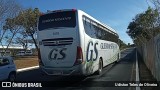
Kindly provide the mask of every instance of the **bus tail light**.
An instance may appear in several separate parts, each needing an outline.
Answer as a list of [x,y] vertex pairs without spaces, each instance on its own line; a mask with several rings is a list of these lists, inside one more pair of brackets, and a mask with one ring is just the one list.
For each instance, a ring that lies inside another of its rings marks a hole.
[[41,58],[40,48],[38,48],[38,57],[39,65],[44,66],[44,65]]
[[76,59],[74,65],[77,65],[82,63],[83,61],[83,57],[82,48],[78,46],[77,48],[77,52]]

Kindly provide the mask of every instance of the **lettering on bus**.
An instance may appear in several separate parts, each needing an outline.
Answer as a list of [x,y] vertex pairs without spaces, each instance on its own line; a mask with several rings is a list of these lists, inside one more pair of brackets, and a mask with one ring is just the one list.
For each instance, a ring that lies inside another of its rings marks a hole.
[[117,45],[113,43],[109,44],[110,43],[101,43],[100,46],[101,49],[116,49],[117,47]]
[[63,52],[66,51],[67,48],[61,48],[57,49],[59,48],[55,48],[51,50],[48,56],[48,58],[50,61],[55,60],[61,60],[65,58],[66,56],[67,55]]
[[65,17],[61,18],[56,18],[52,19],[42,20],[42,24],[43,23],[56,22],[60,21],[64,21],[71,20],[71,17]]
[[[89,41],[87,48],[87,53],[86,58],[87,56],[87,62],[91,61],[92,59],[93,61],[97,60],[98,56],[98,51],[96,46],[98,45],[98,42],[93,43],[93,41]],[[93,59],[93,53],[95,53],[95,57]],[[89,55],[90,55],[90,56],[89,57]]]

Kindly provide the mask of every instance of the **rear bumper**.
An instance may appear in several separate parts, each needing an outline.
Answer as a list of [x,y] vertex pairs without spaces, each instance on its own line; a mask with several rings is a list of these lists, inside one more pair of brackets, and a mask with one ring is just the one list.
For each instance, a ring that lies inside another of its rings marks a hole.
[[42,71],[44,73],[48,75],[60,75],[64,76],[71,75],[85,75],[83,69],[82,65],[75,65],[77,66],[69,67],[57,68],[51,67],[53,68],[49,68],[44,66],[40,66],[40,68]]

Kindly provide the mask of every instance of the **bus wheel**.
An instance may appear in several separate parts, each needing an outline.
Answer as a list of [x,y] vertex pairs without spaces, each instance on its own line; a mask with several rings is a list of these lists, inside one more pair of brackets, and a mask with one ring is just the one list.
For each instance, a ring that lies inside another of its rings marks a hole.
[[119,53],[117,56],[117,61],[116,59],[115,64],[117,64],[120,58],[119,57]]
[[101,58],[99,61],[99,62],[97,74],[100,75],[101,75],[103,68],[103,63]]

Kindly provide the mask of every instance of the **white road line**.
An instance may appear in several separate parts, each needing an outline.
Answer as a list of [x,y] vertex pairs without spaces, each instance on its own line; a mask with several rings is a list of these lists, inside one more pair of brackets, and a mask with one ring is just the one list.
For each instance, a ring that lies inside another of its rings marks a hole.
[[128,49],[129,48],[125,48],[125,49],[119,51],[122,52]]
[[30,70],[35,69],[40,67],[38,66],[32,66],[34,67],[30,67],[19,69],[17,69],[17,72],[20,72]]
[[[136,82],[139,82],[139,73],[138,62],[137,53],[137,49],[136,52]],[[139,85],[137,88],[136,86],[136,90],[140,90],[140,89]]]
[[120,50],[122,52],[126,50],[131,48],[132,47],[128,48],[127,48]]

